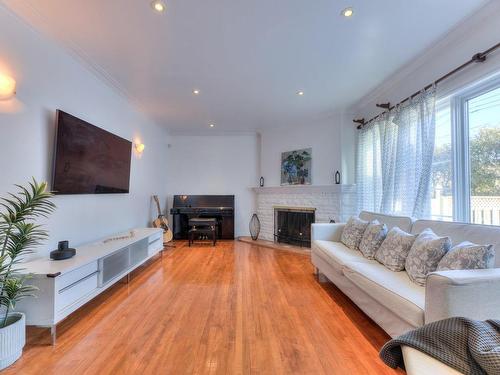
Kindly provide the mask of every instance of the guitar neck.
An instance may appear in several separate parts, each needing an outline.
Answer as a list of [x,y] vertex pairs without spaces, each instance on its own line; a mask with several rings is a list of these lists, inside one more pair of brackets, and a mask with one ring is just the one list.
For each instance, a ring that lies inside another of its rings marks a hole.
[[155,201],[157,206],[158,214],[159,217],[163,216],[161,212],[161,210],[159,200],[157,196],[155,194],[153,197]]

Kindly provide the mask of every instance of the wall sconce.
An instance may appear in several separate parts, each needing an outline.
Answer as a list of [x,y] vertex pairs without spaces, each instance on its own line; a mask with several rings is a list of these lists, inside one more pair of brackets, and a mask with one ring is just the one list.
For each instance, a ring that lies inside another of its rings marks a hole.
[[16,86],[16,82],[12,77],[2,74],[0,74],[0,100],[7,100],[11,98],[15,95]]
[[145,148],[145,145],[142,143],[136,143],[135,146],[136,151],[140,154],[142,154]]

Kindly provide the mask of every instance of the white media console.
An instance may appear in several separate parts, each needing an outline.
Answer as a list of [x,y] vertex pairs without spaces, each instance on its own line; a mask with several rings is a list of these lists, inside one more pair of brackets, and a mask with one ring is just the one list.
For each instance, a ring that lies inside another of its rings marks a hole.
[[142,228],[122,233],[99,241],[78,247],[76,255],[72,258],[58,261],[47,259],[38,259],[22,264],[22,272],[33,276],[28,282],[38,287],[37,298],[28,298],[18,303],[16,310],[25,313],[27,325],[51,327],[52,343],[56,341],[56,325],[70,314],[127,275],[133,270],[163,250],[162,229]]

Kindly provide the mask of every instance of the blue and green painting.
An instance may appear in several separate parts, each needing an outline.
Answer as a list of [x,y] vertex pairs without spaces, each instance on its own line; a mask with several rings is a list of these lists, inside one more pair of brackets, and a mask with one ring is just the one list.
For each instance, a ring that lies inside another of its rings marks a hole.
[[311,147],[306,149],[296,150],[295,151],[283,152],[281,158],[281,185],[311,185],[311,167],[312,151]]

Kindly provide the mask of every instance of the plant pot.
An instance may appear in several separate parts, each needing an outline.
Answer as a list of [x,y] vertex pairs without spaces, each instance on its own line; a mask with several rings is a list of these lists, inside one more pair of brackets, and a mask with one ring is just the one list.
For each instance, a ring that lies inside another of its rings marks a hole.
[[8,323],[7,327],[0,328],[0,370],[3,370],[12,364],[21,357],[23,348],[25,344],[25,316],[23,313],[15,312],[10,314],[7,319]]

